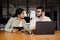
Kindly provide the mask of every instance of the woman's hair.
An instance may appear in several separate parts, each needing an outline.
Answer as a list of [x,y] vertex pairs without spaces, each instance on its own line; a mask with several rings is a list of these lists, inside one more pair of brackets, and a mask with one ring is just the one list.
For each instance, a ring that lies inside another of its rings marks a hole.
[[22,13],[22,11],[25,11],[21,8],[17,8],[15,12],[14,18],[15,17],[16,17]]

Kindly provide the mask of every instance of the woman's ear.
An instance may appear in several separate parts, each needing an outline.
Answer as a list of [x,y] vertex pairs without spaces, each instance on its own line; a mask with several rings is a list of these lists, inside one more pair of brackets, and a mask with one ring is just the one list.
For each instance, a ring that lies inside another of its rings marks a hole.
[[17,18],[18,17],[21,15],[17,14]]

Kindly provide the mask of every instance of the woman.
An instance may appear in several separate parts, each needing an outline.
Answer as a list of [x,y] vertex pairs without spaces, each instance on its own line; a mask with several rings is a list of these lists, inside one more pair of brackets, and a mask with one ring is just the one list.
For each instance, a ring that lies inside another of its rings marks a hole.
[[19,30],[15,28],[15,29],[12,27],[23,27],[23,31],[26,31],[27,30],[27,26],[26,21],[22,18],[24,18],[24,10],[20,8],[19,8],[16,10],[15,17],[9,19],[9,20],[5,27],[5,31],[12,32],[17,32]]

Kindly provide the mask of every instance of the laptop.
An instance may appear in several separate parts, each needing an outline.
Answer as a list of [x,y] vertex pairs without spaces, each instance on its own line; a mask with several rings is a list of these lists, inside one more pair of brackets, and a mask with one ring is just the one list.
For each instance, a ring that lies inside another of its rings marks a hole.
[[37,21],[36,24],[36,29],[34,30],[34,34],[54,34],[55,32],[56,25],[56,21],[48,22],[50,21],[44,21],[40,22],[42,21]]

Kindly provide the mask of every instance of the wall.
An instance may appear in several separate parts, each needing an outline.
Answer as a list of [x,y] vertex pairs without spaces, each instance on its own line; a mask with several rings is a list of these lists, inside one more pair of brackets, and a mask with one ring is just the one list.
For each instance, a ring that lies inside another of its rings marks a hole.
[[57,30],[60,30],[59,27],[60,29],[59,22],[59,4],[55,5],[55,6],[51,8],[51,17],[53,21],[54,19],[54,11],[57,11]]

